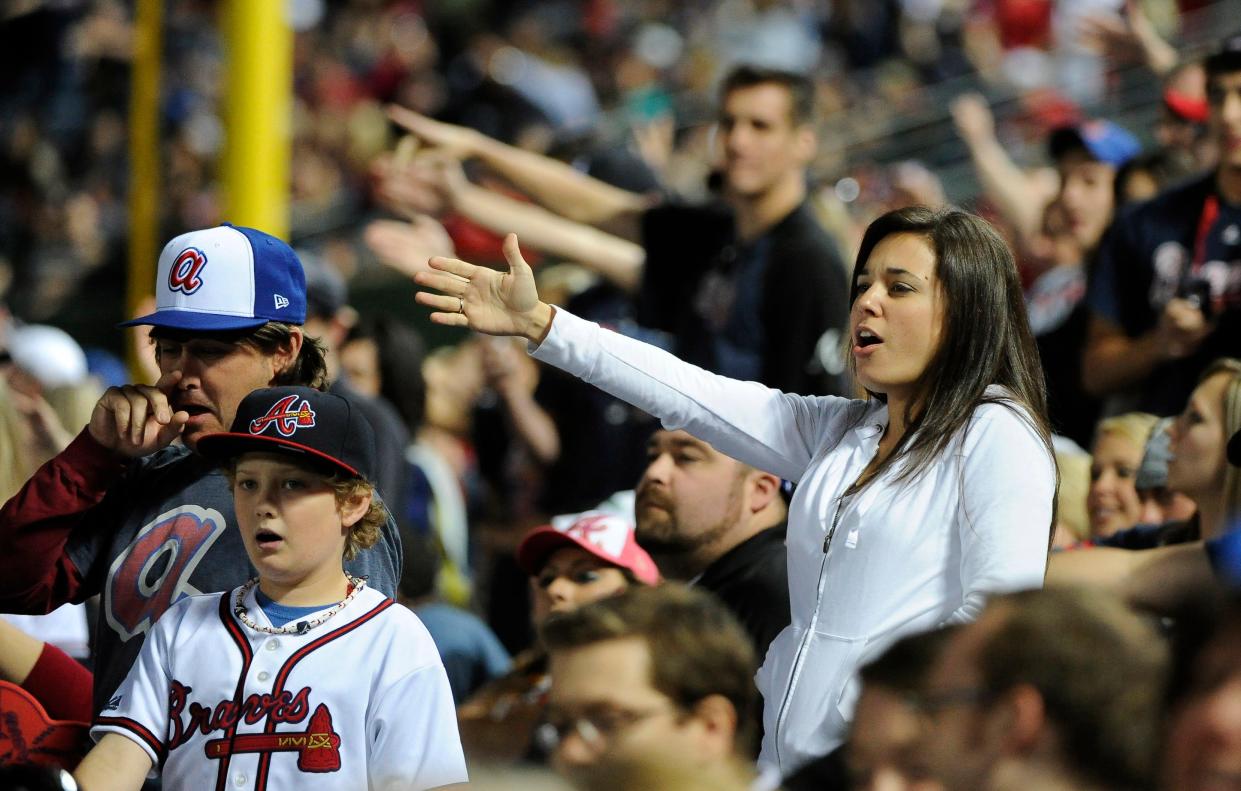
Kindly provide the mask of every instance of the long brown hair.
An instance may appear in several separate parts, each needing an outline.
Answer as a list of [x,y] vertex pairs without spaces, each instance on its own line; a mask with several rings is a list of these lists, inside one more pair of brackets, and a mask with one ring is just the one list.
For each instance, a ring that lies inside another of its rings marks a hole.
[[[1049,460],[1053,459],[1043,370],[1028,319],[1016,266],[1011,252],[999,234],[983,219],[956,209],[937,210],[916,206],[891,211],[874,221],[865,231],[852,276],[850,306],[857,297],[857,283],[875,246],[891,235],[906,233],[924,238],[933,250],[945,307],[942,340],[915,388],[915,395],[906,407],[906,432],[892,453],[873,472],[866,482],[877,479],[884,471],[903,459],[906,465],[896,480],[911,480],[927,469],[958,433],[966,429],[974,410],[983,403],[1004,405],[1030,424],[1046,445]],[[1003,394],[986,394],[992,384],[1005,388]],[[851,371],[856,375],[855,362],[850,358]],[[884,394],[870,394],[886,402]]]

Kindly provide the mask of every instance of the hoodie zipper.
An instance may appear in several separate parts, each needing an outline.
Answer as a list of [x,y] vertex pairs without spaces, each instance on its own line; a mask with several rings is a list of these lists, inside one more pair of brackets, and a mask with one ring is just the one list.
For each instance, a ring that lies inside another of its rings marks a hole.
[[825,580],[825,573],[829,550],[841,518],[846,497],[844,493],[837,498],[836,507],[831,526],[824,537],[823,552],[816,590],[816,601],[814,611],[797,651],[789,681],[782,702],[775,729],[774,741],[777,763],[780,767],[782,774],[785,770],[780,750],[780,738],[792,692],[799,676],[805,651],[816,626],[820,611]]

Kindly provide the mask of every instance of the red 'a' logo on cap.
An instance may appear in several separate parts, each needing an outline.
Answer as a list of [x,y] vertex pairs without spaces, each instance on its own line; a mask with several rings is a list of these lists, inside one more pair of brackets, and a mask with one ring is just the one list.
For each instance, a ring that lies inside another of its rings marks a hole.
[[316,414],[304,398],[298,406],[293,406],[300,396],[289,395],[282,398],[271,407],[266,414],[251,421],[249,428],[251,434],[256,435],[261,434],[270,426],[274,424],[279,434],[285,437],[292,436],[299,428],[314,427]]
[[168,282],[169,289],[188,295],[195,293],[203,284],[200,274],[207,263],[207,259],[204,253],[195,248],[189,247],[182,251],[177,257],[170,268]]

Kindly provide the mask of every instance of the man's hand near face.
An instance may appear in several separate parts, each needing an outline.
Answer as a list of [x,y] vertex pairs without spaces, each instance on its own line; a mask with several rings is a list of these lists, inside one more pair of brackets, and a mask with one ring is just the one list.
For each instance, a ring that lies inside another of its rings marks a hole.
[[171,371],[159,378],[154,386],[144,385],[130,385],[109,388],[95,405],[88,428],[93,439],[101,445],[119,455],[128,458],[137,458],[148,455],[169,445],[179,436],[190,416],[186,411],[172,411],[168,396],[182,376],[181,371]]

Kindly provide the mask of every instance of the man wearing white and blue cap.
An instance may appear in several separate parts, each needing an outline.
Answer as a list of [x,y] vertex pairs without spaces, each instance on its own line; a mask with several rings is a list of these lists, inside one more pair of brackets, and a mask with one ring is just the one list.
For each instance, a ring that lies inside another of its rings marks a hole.
[[[165,610],[186,595],[227,590],[254,576],[236,527],[232,496],[226,478],[195,451],[200,437],[229,429],[242,398],[255,389],[277,385],[322,386],[326,370],[320,345],[302,332],[306,311],[305,275],[297,256],[285,242],[255,229],[226,225],[179,235],[166,245],[159,259],[156,281],[157,311],[122,325],[150,325],[161,377],[153,386],[137,384],[109,388],[96,405],[89,424],[65,450],[42,467],[0,511],[0,612],[46,613],[65,603],[103,594],[95,643],[95,711],[107,710],[112,695],[140,649],[148,629]],[[348,571],[387,595],[393,595],[401,551],[395,526],[389,521],[380,542],[347,565]]]
[[1092,274],[1088,297],[1092,316],[1083,367],[1084,385],[1096,395],[1113,397],[1112,411],[1142,410],[1163,416],[1179,413],[1205,367],[1221,356],[1241,356],[1241,31],[1224,40],[1204,62],[1207,79],[1208,133],[1218,149],[1218,162],[1214,170],[1121,213],[1112,226]]

